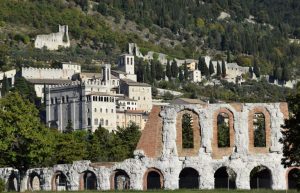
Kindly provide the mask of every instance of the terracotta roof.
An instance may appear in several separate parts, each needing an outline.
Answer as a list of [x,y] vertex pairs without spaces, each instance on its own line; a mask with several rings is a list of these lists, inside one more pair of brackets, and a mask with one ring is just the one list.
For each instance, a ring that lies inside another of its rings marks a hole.
[[175,104],[199,104],[203,105],[207,104],[207,103],[201,100],[197,99],[182,98],[178,98],[176,99],[175,99],[170,103]]
[[25,79],[31,83],[36,84],[42,84],[53,85],[64,84],[68,84],[72,82],[72,80],[68,80],[56,79]]

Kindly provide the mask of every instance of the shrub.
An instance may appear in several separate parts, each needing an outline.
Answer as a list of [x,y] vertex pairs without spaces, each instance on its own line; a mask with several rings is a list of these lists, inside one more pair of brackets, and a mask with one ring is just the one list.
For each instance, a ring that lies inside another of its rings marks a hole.
[[0,192],[4,192],[5,188],[5,182],[1,177],[0,179]]

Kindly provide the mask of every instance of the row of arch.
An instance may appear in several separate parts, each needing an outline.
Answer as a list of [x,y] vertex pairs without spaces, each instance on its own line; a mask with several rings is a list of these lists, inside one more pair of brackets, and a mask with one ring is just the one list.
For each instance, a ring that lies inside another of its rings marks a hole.
[[[271,116],[268,110],[264,108],[255,108],[249,112],[248,119],[248,128],[247,132],[249,133],[249,148],[250,152],[266,153],[270,144]],[[177,137],[177,146],[183,149],[191,149],[199,147],[200,145],[201,136],[200,121],[197,113],[192,110],[186,109],[177,113],[177,121],[176,126],[178,134]],[[222,108],[214,113],[213,124],[213,149],[217,150],[217,148],[223,148],[223,153],[230,153],[231,149],[234,145],[235,138],[234,129],[234,113],[226,108]]]
[[[251,189],[272,189],[272,172],[266,167],[261,165],[252,169],[249,176]],[[214,172],[214,188],[216,189],[220,188],[225,189],[236,189],[236,174],[230,167],[222,166]],[[198,171],[191,167],[186,167],[179,173],[179,189],[199,189],[201,179]],[[156,168],[150,168],[145,173],[143,179],[143,190],[156,189],[164,189],[164,177],[162,172]],[[123,170],[118,169],[113,172],[110,178],[112,190],[123,190],[130,189],[130,176]],[[79,190],[96,190],[100,187],[95,173],[89,170],[88,170],[80,174]],[[70,189],[70,185],[66,175],[62,171],[58,171],[53,174],[51,185],[53,191],[62,191]],[[43,182],[40,176],[36,172],[29,174],[28,186],[28,190],[39,191],[37,190],[42,190]],[[288,171],[288,189],[297,189],[297,181],[300,176],[300,168],[295,168]],[[8,191],[17,191],[14,185],[16,179],[16,175],[11,175],[8,182]]]

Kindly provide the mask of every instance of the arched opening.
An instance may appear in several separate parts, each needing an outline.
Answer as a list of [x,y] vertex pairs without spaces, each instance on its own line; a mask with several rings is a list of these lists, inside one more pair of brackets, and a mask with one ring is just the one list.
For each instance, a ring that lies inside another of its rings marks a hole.
[[29,175],[28,186],[28,190],[35,191],[40,191],[41,189],[41,185],[40,176],[35,172],[34,172]]
[[185,168],[180,172],[179,177],[179,188],[194,189],[199,189],[199,172],[192,168]]
[[188,113],[184,113],[182,117],[182,148],[194,148],[194,138],[193,133],[192,120],[192,116]]
[[300,189],[298,182],[300,178],[300,169],[296,168],[293,169],[288,172],[288,189]]
[[18,182],[17,177],[15,173],[12,173],[9,177],[7,185],[7,191],[10,192],[14,192],[18,191]]
[[123,170],[116,170],[113,175],[113,181],[112,185],[113,183],[113,188],[116,190],[125,190],[130,188],[130,179],[127,173]]
[[55,173],[52,179],[52,190],[55,191],[63,191],[68,190],[68,183],[66,175],[63,172],[59,171]]
[[144,178],[144,190],[155,189],[162,189],[163,187],[163,176],[161,172],[158,169],[152,168],[145,173]]
[[235,184],[236,178],[236,174],[232,169],[225,167],[221,167],[215,172],[214,176],[215,188],[234,189],[236,188],[236,182]]
[[217,135],[218,147],[230,147],[230,132],[229,119],[229,115],[226,113],[219,113],[217,117]]
[[272,183],[272,179],[271,172],[267,167],[263,166],[258,166],[253,169],[252,170],[250,174],[250,188],[253,189],[262,189],[260,188],[267,189],[271,189]]
[[97,188],[97,179],[96,175],[92,172],[90,171],[86,171],[85,173],[84,171],[83,178],[83,189],[86,190],[96,190]]
[[265,117],[263,113],[255,113],[253,118],[253,122],[254,138],[254,147],[266,147],[266,132],[265,121]]

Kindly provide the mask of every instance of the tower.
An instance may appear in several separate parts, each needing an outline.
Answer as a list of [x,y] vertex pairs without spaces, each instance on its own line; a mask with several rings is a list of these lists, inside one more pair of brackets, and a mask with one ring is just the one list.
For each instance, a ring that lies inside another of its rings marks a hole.
[[130,54],[124,54],[119,57],[118,65],[120,70],[127,73],[127,74],[132,75],[134,74],[134,56]]

